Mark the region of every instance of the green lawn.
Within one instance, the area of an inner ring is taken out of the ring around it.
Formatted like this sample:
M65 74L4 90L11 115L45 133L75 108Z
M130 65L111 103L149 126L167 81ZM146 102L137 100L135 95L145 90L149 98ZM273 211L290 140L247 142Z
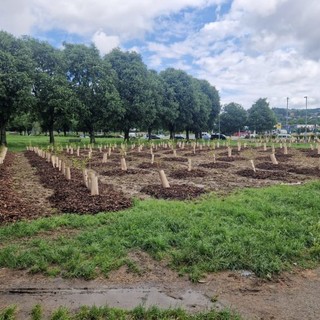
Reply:
M141 250L147 252L155 259L166 259L172 268L183 274L187 273L194 282L199 279L207 272L215 272L221 270L251 270L261 277L268 277L294 267L308 267L318 265L320 257L320 182L313 182L299 186L274 186L262 189L246 189L221 199L212 194L195 202L186 202L155 200L136 201L134 207L125 211L114 213L102 213L95 215L64 215L36 220L31 222L22 222L0 227L0 266L15 269L27 269L31 272L39 272L53 276L58 275L91 279L100 274L107 276L110 271L126 264L132 272L139 272L139 267L126 256L131 250ZM59 232L52 238L52 230Z

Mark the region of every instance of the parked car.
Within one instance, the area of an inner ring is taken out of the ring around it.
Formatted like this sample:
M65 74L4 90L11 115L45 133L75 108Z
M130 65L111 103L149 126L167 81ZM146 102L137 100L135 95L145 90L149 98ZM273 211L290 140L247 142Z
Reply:
M185 139L185 137L181 134L176 134L174 137L174 139Z
M150 139L161 139L162 137L160 135L152 134L150 135ZM145 137L147 139L149 139L148 133Z
M216 139L225 140L227 139L227 136L223 135L225 134L217 133L212 133L210 139L212 140Z
M206 140L210 140L211 136L209 133L202 133L202 139Z
M278 135L277 133L277 138L280 139L290 139L291 137L291 135L286 133L279 133Z

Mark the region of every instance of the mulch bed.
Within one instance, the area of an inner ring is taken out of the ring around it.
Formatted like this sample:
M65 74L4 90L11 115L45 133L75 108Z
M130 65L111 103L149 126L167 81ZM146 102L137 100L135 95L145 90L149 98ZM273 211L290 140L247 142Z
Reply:
M266 170L282 170L287 171L289 169L294 169L294 166L290 165L280 164L273 164L270 162L262 162L264 163L259 163L255 165L256 168Z
M139 152L136 151L128 153L128 155L136 157L146 158L150 158L151 160L151 153Z
M123 176L128 175L145 174L149 174L150 172L146 170L134 169L120 170L122 169L113 169L115 170L110 170L104 171L100 174L106 176Z
M112 187L101 184L99 186L100 196L91 196L89 190L84 185L82 181L82 174L74 168L71 173L71 181L66 180L62 174L43 159L39 157L34 153L26 150L25 155L28 159L31 165L36 168L36 171L40 178L41 183L46 187L54 190L54 194L48 198L54 207L58 208L61 212L85 214L86 213L96 213L104 211L118 211L132 206L132 200L124 196L124 194L118 191L115 191Z
M233 166L232 164L223 162L209 162L211 163L207 163L199 164L200 167L209 168L211 169L216 168L228 168Z
M152 165L151 162L143 162L136 166L139 168L144 169L156 169L163 168L165 167L162 162L161 165L159 163L155 162Z
M156 198L161 199L166 199L185 200L195 198L199 196L204 193L206 191L202 188L197 187L183 184L185 185L171 185L170 188L164 188L160 185L149 185L142 188L141 191Z
M320 177L320 169L316 167L311 168L303 167L301 168L296 167L288 169L288 172L293 173L307 175Z
M187 158L179 157L166 157L161 160L168 161L172 162L170 161L181 162L188 162L188 159Z
M38 209L32 206L32 204L26 203L21 198L12 188L12 175L11 168L15 158L15 154L8 152L4 162L0 167L0 225L9 222L13 222L24 219L29 219L41 216L45 216Z
M264 179L277 180L281 180L287 177L287 172L279 171L260 171L260 170L255 172L251 169L246 169L235 172L239 175L245 177L257 179Z
M204 177L208 175L208 173L200 169L194 169L190 171L187 171L187 169L179 169L181 170L176 170L172 172L171 173L169 176L176 179L185 179L193 177Z
M230 162L244 160L246 160L246 158L238 156L232 156L230 157L218 157L217 160L221 161Z

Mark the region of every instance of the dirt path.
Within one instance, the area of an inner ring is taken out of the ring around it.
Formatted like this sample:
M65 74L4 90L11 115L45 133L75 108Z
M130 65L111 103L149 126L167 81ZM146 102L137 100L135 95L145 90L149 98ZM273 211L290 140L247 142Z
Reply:
M47 278L40 275L30 275L23 271L13 271L6 269L0 269L0 308L12 304L17 304L19 312L19 319L26 319L34 305L38 303L42 305L46 316L62 305L74 311L82 305L95 306L106 306L131 309L139 305L147 307L154 305L163 308L171 308L180 307L193 312L214 308L218 310L225 308L230 308L241 314L244 319L318 320L320 313L320 269L303 271L287 274L275 281L263 281L245 272L223 272L210 275L200 283L194 284L183 277L179 277L175 272L169 269L163 264L154 261L143 253L139 253L136 258L144 269L141 275L132 274L124 267L110 274L109 279L101 278L91 281L85 281L77 279L68 280L60 278Z
M15 154L15 159L12 166L13 177L12 180L13 188L18 195L26 202L30 204L38 211L42 212L42 216L49 216L57 212L57 210L51 207L50 202L46 199L53 194L53 190L45 188L40 184L39 177L35 173L36 169L32 168L27 159L22 152Z

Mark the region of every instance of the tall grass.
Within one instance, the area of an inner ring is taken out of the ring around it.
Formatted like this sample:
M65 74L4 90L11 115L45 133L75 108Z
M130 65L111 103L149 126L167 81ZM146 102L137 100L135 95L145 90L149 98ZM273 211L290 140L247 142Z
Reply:
M0 228L0 267L7 267L15 269L27 269L32 272L41 272L45 274L91 279L102 273L106 276L113 270L123 265L132 266L133 262L128 257L128 251L141 250L148 253L155 259L166 259L172 268L182 274L187 273L194 282L208 272L215 272L221 270L231 270L248 269L263 277L269 277L297 265L301 267L313 266L319 263L320 255L320 182L313 182L300 186L274 186L262 189L246 189L222 198L211 195L195 202L187 202L156 200L137 201L134 207L128 210L116 213L101 213L93 216L87 215L65 215L41 219L30 222L20 222Z

